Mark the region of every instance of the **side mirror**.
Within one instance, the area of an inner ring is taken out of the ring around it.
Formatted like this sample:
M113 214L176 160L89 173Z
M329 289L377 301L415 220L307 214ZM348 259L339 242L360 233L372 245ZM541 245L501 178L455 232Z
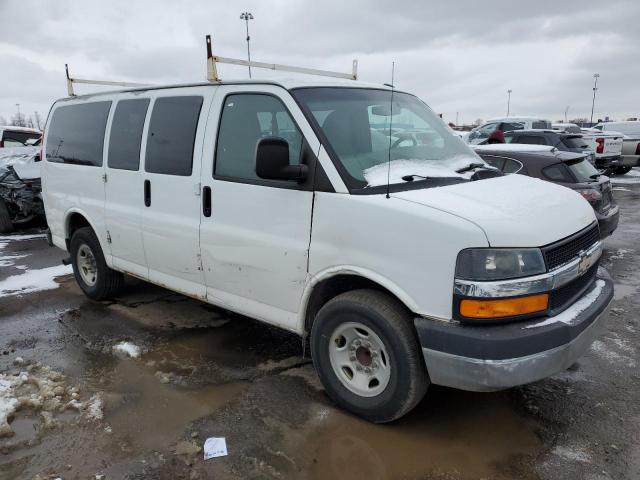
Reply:
M289 165L289 148L288 143L285 139L278 137L266 137L259 140L256 147L255 164L256 173L261 179L278 180L293 180L300 183L307 179L308 167L302 164L294 165Z

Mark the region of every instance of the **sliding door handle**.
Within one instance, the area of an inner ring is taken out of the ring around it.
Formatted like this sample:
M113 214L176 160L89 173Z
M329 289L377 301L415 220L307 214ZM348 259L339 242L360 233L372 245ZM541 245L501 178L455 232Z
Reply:
M151 187L150 180L145 180L144 183L144 202L146 207L150 207L151 203Z
M206 217L210 217L212 212L211 199L211 188L208 186L203 187L202 197L203 215Z

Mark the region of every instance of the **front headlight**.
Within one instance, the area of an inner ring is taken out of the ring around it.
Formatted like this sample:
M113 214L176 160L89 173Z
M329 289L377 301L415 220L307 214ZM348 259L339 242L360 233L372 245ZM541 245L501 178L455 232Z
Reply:
M456 278L465 280L486 281L503 280L540 274L547 272L542 252L536 248L515 249L493 248L472 248L463 250L458 255L456 266Z

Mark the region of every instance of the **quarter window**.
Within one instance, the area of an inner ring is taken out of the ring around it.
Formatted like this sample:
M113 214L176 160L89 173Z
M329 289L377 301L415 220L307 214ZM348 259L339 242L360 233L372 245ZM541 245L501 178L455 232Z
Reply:
M137 171L139 167L142 134L147 111L150 99L133 99L118 102L112 124L109 143L108 158L108 166L112 168Z
M156 99L154 104L149 127L145 159L145 172L183 176L190 176L192 172L194 145L198 121L204 97L198 96L181 96L179 97L163 97Z
M46 161L53 162L92 166L102 166L104 139L107 119L111 104L109 101L62 106L54 111L47 136L46 147Z
M233 94L226 97L222 112L217 142L214 172L216 176L236 178L248 180L260 180L255 171L255 154L256 144L261 138L275 136L287 140L289 147L289 164L299 164L302 141L302 136L286 108L280 100L270 95L260 94Z
M573 183L573 180L568 172L566 166L562 163L557 164L553 165L547 167L542 170L542 174L550 180L558 182Z
M517 161L512 159L506 158L505 163L502 169L503 173L516 173L522 168L522 164L521 163Z

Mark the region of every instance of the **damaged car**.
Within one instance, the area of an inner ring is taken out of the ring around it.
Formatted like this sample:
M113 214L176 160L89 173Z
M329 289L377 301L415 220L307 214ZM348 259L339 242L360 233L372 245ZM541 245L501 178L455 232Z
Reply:
M7 233L22 225L24 225L44 216L44 208L41 193L40 166L40 149L35 147L4 148L0 154L0 233Z

